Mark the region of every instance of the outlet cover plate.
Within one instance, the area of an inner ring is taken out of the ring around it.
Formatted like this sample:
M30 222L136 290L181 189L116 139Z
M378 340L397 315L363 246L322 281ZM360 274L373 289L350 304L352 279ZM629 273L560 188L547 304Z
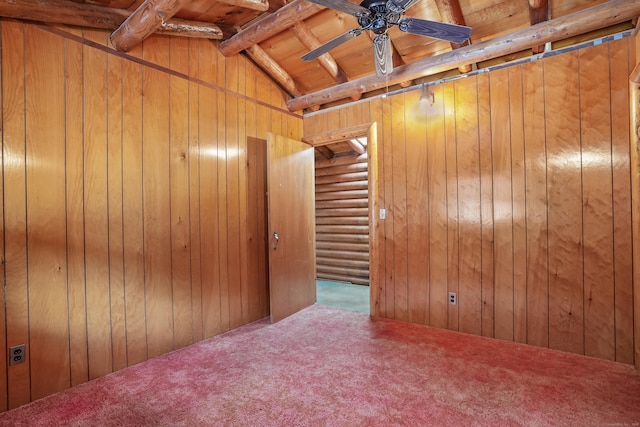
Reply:
M457 294L454 292L449 292L448 295L448 300L450 305L456 305L457 303Z
M26 362L26 344L18 344L20 345L13 346L9 348L9 366L12 366Z

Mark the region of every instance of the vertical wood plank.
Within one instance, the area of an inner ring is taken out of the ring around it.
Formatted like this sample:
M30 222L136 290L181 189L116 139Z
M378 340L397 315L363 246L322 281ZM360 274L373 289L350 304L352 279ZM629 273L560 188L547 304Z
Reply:
M89 373L89 379L97 378L112 371L112 354L109 275L109 239L107 173L107 78L106 74L107 64L106 53L86 45L83 47L84 117L84 190L85 230L85 260ZM101 32L84 30L85 38L106 41L106 35Z
M108 95L107 126L107 168L108 180L107 185L108 199L109 271L111 315L112 370L120 370L127 366L126 324L125 307L124 279L123 218L122 142L122 121L123 109L122 75L123 59L113 56L107 56L107 91Z
M481 318L482 323L481 334L485 336L493 337L495 329L494 320L494 239L493 208L493 180L492 157L492 143L491 120L490 83L488 74L482 74L477 77L478 97L478 128L479 148L480 182L481 236L481 299L482 307Z
M27 273L27 228L26 197L26 147L25 124L25 46L24 24L13 21L1 22L2 38L3 125L4 192L5 266L6 333L7 346L29 343L29 311ZM29 402L31 390L29 354L31 349L27 346L27 360L24 364L16 365L7 370L8 408L11 409Z
M527 247L527 343L547 347L549 343L548 323L549 289L547 223L547 193L545 125L545 105L542 61L535 61L523 65L524 107L523 105L524 119L525 165L526 179L526 225Z
M582 202L584 262L584 341L585 355L615 360L614 300L613 225L612 163L611 154L611 111L610 102L607 98L610 92L608 45L602 44L596 46L580 50L579 56L580 106L581 115L582 181L583 185ZM587 72L591 69L601 70L597 75Z
M144 90L143 107L143 191L144 225L145 290L148 356L153 357L173 350L174 333L171 279L171 220L170 215L171 203L169 174L165 172L170 166L170 148L169 139L170 105L168 88L171 80L168 75L152 68L146 67L143 72L143 86ZM165 67L169 66L169 48L168 39L163 37L153 37L145 41L143 53L144 59Z
M495 285L494 289L495 329L495 337L500 339L513 340L513 220L511 158L509 95L508 78L508 69L501 69L490 74L492 137L493 160L494 230L494 245Z
M512 209L513 219L513 326L513 338L515 342L527 342L527 287L526 278L527 258L526 235L526 202L524 144L523 89L522 74L522 67L518 65L509 68L509 105L511 130L510 134L511 140Z
M566 79L565 75L575 75L578 71L578 52L572 52L544 59L544 73L546 120L547 166L547 180L549 259L549 343L551 348L579 353L584 353L583 325L582 240L582 195L580 147L580 108L578 79Z
M629 55L629 38L611 43L610 49L611 107L612 153L613 215L614 272L615 288L615 327L616 361L633 364L633 280L631 208L630 156L629 149L630 127L628 110L629 100L629 77L632 67Z
M239 176L239 136L238 97L227 93L226 98L225 120L226 138L226 161L227 173L226 177L227 187L226 211L227 217L227 247L220 250L227 250L228 270L228 286L229 328L234 328L242 324L242 296L240 266L240 199ZM232 71L228 70L227 77ZM234 73L237 74L237 68Z
M181 77L171 76L169 84L170 95L170 121L169 125L170 151L171 226L171 281L173 300L174 348L180 348L191 344L193 340L192 295L190 261L190 252L192 245L190 239L189 184L189 82ZM170 62L172 69L183 74L189 74L189 47L188 40L184 38L170 38Z
M203 339L202 287L201 264L200 204L200 159L201 155L199 142L199 85L191 80L188 85L188 91L189 113L188 117L189 129L188 151L189 187L189 208L190 216L189 220L190 230L190 259L192 298L193 340L197 342ZM195 79L200 79L199 65L200 53L200 44L199 40L189 39L189 76Z
M85 277L84 194L83 123L82 44L65 39L65 92L66 176L67 262L68 286L71 376L71 385L75 386L88 380L87 330L87 318L85 284Z
M459 293L459 221L457 153L457 143L455 131L456 116L455 105L455 89L453 83L446 83L443 87L443 91L445 114L444 124L445 138L446 171L447 181L446 191L447 215L447 288L449 292ZM447 329L459 330L459 310L458 305L447 304Z
M480 335L482 329L481 276L482 256L481 221L481 192L478 123L478 100L477 79L470 78L455 82L455 97L456 115L455 120L457 144L458 203L459 217L459 276L460 280L458 297L459 311L459 331Z
M407 194L406 147L405 122L405 95L392 97L392 126L393 188L393 216L394 222L393 243L394 259L393 276L395 292L395 320L408 321L408 290L407 278L408 246L407 223Z
M142 66L132 61L124 61L123 66L123 139L122 145L123 155L123 226L125 302L127 345L127 362L130 366L148 359L147 344L145 294L143 199L143 72Z
M220 265L218 251L218 170L217 121L217 96L215 91L202 85L200 91L199 119L200 151L200 200L201 252L203 335L206 339L220 333L220 290L219 273Z
M27 263L29 318L29 355L31 375L31 399L37 399L70 387L70 375L66 248L65 175L64 120L64 73L63 40L32 25L25 28L25 121L26 147ZM50 167L41 167L44 163Z
M6 285L6 281L3 285L3 291L0 296L0 366L8 366L8 354L6 330L6 302L4 289ZM4 211L4 176L0 172L0 200L2 200L2 208L0 211L0 271L1 277L5 278L6 257L5 250L5 234ZM0 412L8 410L7 379L8 381L6 369L0 369L0 383L5 386L0 387ZM0 113L4 118L3 110L2 95L2 91L0 91ZM1 126L0 129L0 141L4 142L4 134ZM5 163L4 151L0 155L3 166ZM0 42L2 36L1 29L2 23L0 23ZM0 64L3 61L0 55Z
M429 285L429 325L441 328L447 328L447 242L447 170L445 136L445 113L444 84L430 88L434 94L434 105L427 107L427 143L429 205Z
M103 303L110 300L109 277L109 236L107 166L107 56L104 52L86 45L83 46L84 124L84 154L85 164L84 177L85 235L85 269L87 284L87 327L89 363L89 378L93 379L105 375L113 370L111 335L111 316L109 304ZM104 32L84 30L84 37L94 41L107 41Z
M429 210L428 175L427 143L426 139L427 129L427 122L424 107L420 101L420 90L407 93L405 101L406 151L406 185L407 251L407 280L408 292L407 296L409 312L408 319L411 323L428 324L429 318L429 245L428 214Z
M217 92L217 166L217 196L218 242L217 250L219 263L219 288L220 310L220 323L221 331L228 331L230 327L230 307L229 300L230 294L229 271L228 234L228 218L227 203L228 199L227 182L227 162L226 105L226 95L222 92Z
M247 173L247 138L249 121L247 117L247 106L248 102L242 97L238 97L238 173L237 177L238 181L239 215L239 266L240 272L239 279L239 283L241 306L241 324L248 322L250 318L250 311L249 306L250 296L248 279L247 277L249 268L248 259L248 228L249 224L247 206L248 198ZM241 71L239 91L245 92L246 78L245 72ZM245 66L245 61L242 62L241 70L246 70Z

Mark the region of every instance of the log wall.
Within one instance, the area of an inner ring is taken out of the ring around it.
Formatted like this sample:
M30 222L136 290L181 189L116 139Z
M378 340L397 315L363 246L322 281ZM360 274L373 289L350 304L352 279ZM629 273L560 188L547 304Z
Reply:
M256 161L268 131L299 139L302 131L302 118L287 112L282 92L243 57L224 58L211 41L153 36L127 56L108 48L108 32L42 26L1 19L2 120L1 253L6 292L0 293L0 345L0 362L5 361L8 346L27 343L27 363L0 370L0 410L11 408L215 335L268 315L268 288L266 282L264 216L255 214L264 210L264 165Z
M626 38L433 86L435 105L419 106L420 90L413 91L305 116L305 137L337 128L372 122L378 123L379 206L386 209L386 220L377 224L380 261L371 287L373 315L578 353L634 364L633 295L628 79L636 60L634 38ZM447 293L457 292L458 305L448 305Z
M367 153L357 156L339 157L333 160L319 161L315 162L316 232L316 254L317 278L347 282L362 285L369 285L369 232L368 199L368 168Z

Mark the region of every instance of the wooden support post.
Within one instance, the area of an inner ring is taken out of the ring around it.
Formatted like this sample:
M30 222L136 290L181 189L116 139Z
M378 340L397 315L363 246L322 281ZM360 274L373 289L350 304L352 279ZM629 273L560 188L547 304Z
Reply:
M459 25L466 26L463 14L458 0L435 0L436 6L441 16L442 21L448 23ZM472 67L469 63L458 67L459 71L463 74L471 71ZM457 43L450 43L453 50L469 45L470 41L461 44Z
M545 21L549 19L549 0L529 0L529 7L530 23L532 26ZM533 45L532 50L535 55L544 51L544 44L540 45L534 46Z
M296 22L301 21L314 14L324 9L323 7L303 0L294 0L268 17L252 25L220 44L219 49L222 54L227 57L232 56L290 27Z
M640 1L611 0L610 1L566 16L548 21L480 43L411 63L397 68L389 76L368 76L290 100L287 105L290 111L299 111L314 105L320 105L350 97L354 94L368 92L411 79L417 79L453 69L465 64L480 62L521 51L537 45L564 39L630 20L640 15Z
M634 338L634 359L636 369L640 369L640 65L638 65L631 74L629 83L630 115L630 156L631 178L632 226L633 256L633 276Z
M145 0L111 35L111 44L118 50L127 52L139 44L161 27L181 9L189 0Z

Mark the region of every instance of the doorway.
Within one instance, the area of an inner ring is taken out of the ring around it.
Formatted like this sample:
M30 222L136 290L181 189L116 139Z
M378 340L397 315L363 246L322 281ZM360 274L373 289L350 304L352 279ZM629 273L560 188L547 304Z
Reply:
M374 212L377 163L375 124L365 124L320 135L313 135L302 139L315 147L316 264L317 303L369 313L372 297L370 292L372 263L371 251L375 234Z
M260 305L265 315L269 315L270 295L270 286L268 276L269 242L272 237L267 230L268 221L266 187L266 139L248 138L247 153L249 211L256 214L250 228L250 237L249 242L250 249L249 262L256 262L259 267L255 280L258 288L261 290L255 303ZM378 214L377 187L378 183L377 164L377 129L375 122L335 132L330 135L316 135L302 140L316 149L332 142L344 142L346 138L366 138L366 151L364 155L367 159L367 166L364 170L367 177L367 197L364 205L358 208L367 212L368 224L368 239L364 241L368 249L368 278L369 286L347 284L361 291L365 290L369 296L365 302L371 315L376 317L378 300L377 277L378 253L377 246ZM345 161L343 155L328 159L335 166ZM328 284L332 287L338 287L345 286L345 282L338 282L334 279ZM322 300L323 296L319 294L318 302ZM342 139L331 141L337 136ZM339 209L334 207L334 214Z

